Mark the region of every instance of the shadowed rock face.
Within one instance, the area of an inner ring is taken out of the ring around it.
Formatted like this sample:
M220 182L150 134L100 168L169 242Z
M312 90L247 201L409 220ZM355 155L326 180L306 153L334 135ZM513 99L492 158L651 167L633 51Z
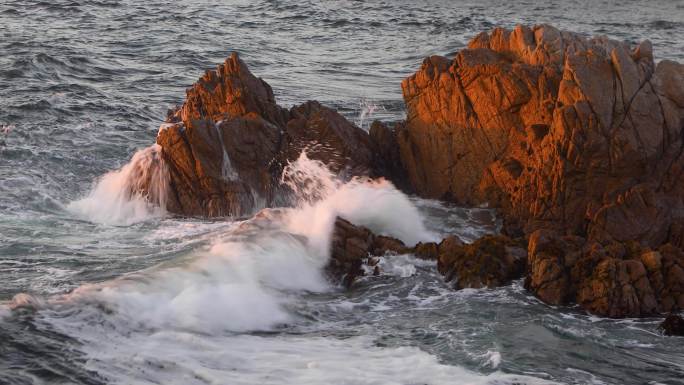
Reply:
M612 242L604 244L574 236L559 236L550 231L538 230L530 236L528 248L530 273L524 285L545 302L556 305L577 303L590 312L610 317L637 317L678 310L684 308L684 252L668 243L655 250L643 247L637 242Z
M496 287L509 284L512 280L522 278L526 271L526 264L527 254L525 249L521 247L520 242L501 235L487 235L470 244L464 244L454 236L444 239L439 246L438 270L445 276L445 281L451 281L455 289L471 288Z
M356 279L366 274L366 268L372 268L374 275L380 274L377 257L411 253L416 250L406 246L401 240L387 236L377 235L365 227L356 225L342 218L337 217L334 226L331 250L331 258L326 268L327 273L332 280L340 282L346 287L350 287Z
M280 175L284 166L297 158L305 148L310 159L323 161L333 172L342 175L367 175L371 173L373 152L368 134L349 122L336 112L315 102L308 102L288 110L277 105L271 88L267 83L251 74L238 55L234 54L215 70L208 71L187 91L186 102L179 108L171 112L166 124L160 130L157 140L169 169L171 193L166 208L171 212L186 215L211 217L247 214L262 206L270 205L278 196Z
M401 83L407 107L407 123L397 130L397 140L410 183L420 195L468 204L488 203L501 208L509 232L525 231L529 233L538 228L552 229L603 240L636 240L655 247L664 241L674 220L684 216L681 180L684 112L684 66L667 60L654 65L650 43L646 41L636 47L604 38L589 39L548 26L530 28L519 26L514 31L499 29L478 35L455 58L431 57L425 60L420 70Z

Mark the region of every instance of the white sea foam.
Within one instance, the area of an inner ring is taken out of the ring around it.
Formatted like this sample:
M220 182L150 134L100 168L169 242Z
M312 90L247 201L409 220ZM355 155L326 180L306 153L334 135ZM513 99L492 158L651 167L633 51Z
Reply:
M83 286L59 301L63 303L97 304L112 311L112 318L117 324L132 328L189 330L199 333L220 333L224 331L238 332L256 330L269 330L282 323L291 321L291 317L283 307L287 300L286 291L322 291L328 287L320 272L320 268L324 262L312 255L301 239L280 231L265 231L259 227L237 232L226 239L218 241L209 249L198 251L195 255L169 265L164 265L102 284Z
M358 179L340 182L321 163L310 160L304 154L290 166L284 179L300 197L297 208L264 209L251 219L229 225L209 246L158 266L103 283L83 286L69 294L43 302L17 296L17 306L33 306L39 309L39 314L57 330L78 339L88 359L87 366L105 377L108 383L223 384L321 384L395 384L418 383L443 384L482 384L537 383L533 379L499 374L481 375L456 366L442 364L433 356L414 347L378 347L371 336L348 338L310 336L296 337L279 334L262 337L238 333L261 331L278 331L282 326L307 322L294 311L304 292L323 292L331 289L322 273L330 255L330 243L335 217L339 215L378 233L398 237L408 244L436 239L425 227L419 213L412 203L389 182ZM148 150L119 171L106 175L87 199L94 205L99 200L111 200L103 206L110 214L139 216L138 209L129 210L125 205L138 204L145 198L125 193L134 168L154 150ZM382 264L391 274L405 277L415 274L418 261L408 255ZM138 217L149 217L149 210Z
M161 147L156 144L136 152L128 163L118 170L110 172L101 177L86 197L70 203L67 207L69 211L82 218L97 223L120 225L128 225L155 217L159 217L165 214L168 185L168 172L161 156Z
M316 385L321 384L377 385L428 384L432 385L485 384L493 385L518 384L551 384L552 382L524 376L503 374L498 372L488 375L477 374L461 367L440 363L436 357L414 347L380 347L375 345L371 337L356 337L344 339L329 337L261 337L248 335L230 336L199 336L187 333L162 331L149 336L135 335L124 341L119 349L113 350L101 343L88 347L91 358L87 366L112 379L111 383L129 383L144 384L155 383L192 385L197 384L274 384Z
M499 367L501 363L502 360L501 353L495 350L489 350L485 353L484 357L486 360L487 365L495 369Z

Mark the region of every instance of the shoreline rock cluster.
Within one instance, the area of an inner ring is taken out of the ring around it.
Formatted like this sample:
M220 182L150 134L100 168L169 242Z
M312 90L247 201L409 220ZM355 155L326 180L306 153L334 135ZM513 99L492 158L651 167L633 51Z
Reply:
M408 119L390 124L373 122L368 134L331 109L311 101L287 110L277 105L269 84L251 74L236 53L187 90L186 102L170 114L157 139L170 175L170 192L167 209L175 214L208 216L243 215L260 206L279 205L288 188L279 183L283 168L306 148L308 157L322 162L341 177L361 176L384 177L406 192L465 205L487 205L497 208L504 221L503 235L485 237L468 246L449 237L440 244L420 244L410 249L396 240L380 237L338 218L330 272L349 276L347 284L362 272L359 260L375 254L410 252L437 260L440 272L457 288L498 286L524 276L526 288L546 303L557 305L577 304L591 313L609 317L640 317L684 310L684 65L666 60L655 63L650 42L644 41L635 46L602 37L590 39L546 25L482 32L452 59L437 56L427 57L419 70L401 83Z
M549 304L564 305L576 303L592 313L610 317L645 316L684 309L684 255L681 250L684 213L684 65L666 60L655 64L650 42L645 41L635 46L601 37L589 39L544 25L530 28L521 25L512 30L498 28L489 33L481 33L452 59L435 56L426 59L418 72L404 80L402 88L407 108L407 120L394 126L395 137L386 141L388 148L397 148L410 185L419 195L469 205L488 204L498 208L504 220L504 233L529 239L527 289Z

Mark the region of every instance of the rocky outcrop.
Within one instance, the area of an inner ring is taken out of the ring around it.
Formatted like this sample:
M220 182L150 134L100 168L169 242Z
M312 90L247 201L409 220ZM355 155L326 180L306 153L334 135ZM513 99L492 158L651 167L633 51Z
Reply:
M684 251L684 65L669 61L655 62L649 41L634 46L602 37L590 39L545 25L481 33L452 59L435 56L426 59L419 71L401 83L407 110L407 121L388 125L375 121L367 134L333 110L311 101L287 110L279 106L269 85L253 75L235 54L188 89L185 104L171 112L157 139L169 181L167 208L174 213L203 216L243 215L261 206L286 204L287 188L280 182L284 168L305 150L309 158L325 163L332 172L344 178L361 175L385 176L405 191L467 205L488 205L499 208L508 237L528 237L527 262L517 242L505 237L486 237L468 246L453 238L408 248L396 239L378 236L340 219L336 225L329 273L344 277L347 285L364 272L368 256L410 252L420 258L438 260L440 270L455 288L499 286L529 271L525 286L545 302L559 305L577 303L592 313L613 317L650 315L684 308Z
M590 312L611 317L640 316L675 310L684 307L681 250L684 233L684 65L664 60L656 65L648 40L635 46L601 37L590 39L543 24L532 28L517 26L513 31L499 28L479 35L452 59L436 56L426 58L420 70L401 83L407 108L407 122L395 125L394 138L380 141L399 146L399 164L405 169L409 184L420 195L470 205L487 204L499 208L504 220L504 231L510 235L529 237L529 275L526 286L545 302L556 304L578 303Z
M376 235L367 228L355 225L339 216L335 221L331 249L331 258L326 268L329 277L332 281L341 283L346 287L350 287L357 278L365 275L367 271L372 271L375 276L381 273L377 257L401 254L413 254L418 258L437 261L438 269L447 282L452 282L454 289L496 287L509 284L512 280L522 278L526 270L526 251L521 245L521 240L513 240L505 236L497 235L486 236L470 244L465 244L456 236L447 237L438 244L433 242L419 243L412 247L408 247L401 241L391 237Z
M680 175L684 166L683 148L684 108L684 65L665 60L655 65L650 43L646 41L634 47L602 37L590 39L546 25L531 28L519 26L512 30L499 29L479 35L452 59L432 57L426 59L420 70L401 83L407 108L407 121L395 131L401 159L413 188L421 195L470 205L488 203L501 209L508 233L529 233L540 228L556 230L598 240L636 241L654 247L664 243L674 222L684 217L684 189Z
M438 269L447 282L452 282L454 289L496 287L509 284L512 280L522 278L526 272L526 264L527 254L520 241L515 241L505 236L499 235L487 235L470 244L464 244L457 238L452 236L442 241L439 246Z
M371 175L373 168L373 151L369 135L345 119L335 111L316 102L308 102L288 110L277 105L272 89L267 83L251 74L244 63L234 54L215 70L209 71L188 89L185 104L170 113L157 138L170 176L170 196L167 201L167 208L170 212L188 215L213 217L248 213L261 206L267 206L287 194L278 194L283 187L279 182L283 167L296 159L304 149L310 159L322 161L335 173L343 177L353 175Z
M529 275L524 286L545 302L556 305L564 305L576 303L592 313L609 317L635 317L646 316L673 311L684 308L684 252L670 244L663 245L655 250L641 246L636 240L628 243L613 242L604 244L594 241L589 241L577 236L559 236L548 230L538 230L530 236L528 247Z
M358 277L365 275L364 265L374 267L374 275L380 273L377 261L373 256L383 256L388 253L399 254L410 252L410 248L406 247L404 243L397 239L385 236L376 235L364 227L355 225L344 219L337 216L334 227L331 250L331 258L326 270L331 280L340 282L346 287L350 287Z

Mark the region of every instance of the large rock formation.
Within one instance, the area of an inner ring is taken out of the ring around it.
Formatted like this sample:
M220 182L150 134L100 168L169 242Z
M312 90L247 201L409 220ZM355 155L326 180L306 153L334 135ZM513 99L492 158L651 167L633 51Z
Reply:
M538 228L552 229L603 240L636 240L650 246L658 246L666 239L674 222L684 216L684 186L680 175L684 166L683 148L684 110L684 66L670 61L663 61L655 65L650 43L646 41L635 47L605 38L590 39L545 25L532 28L518 26L513 31L502 29L480 34L452 59L434 56L425 60L420 70L401 83L407 107L407 122L396 130L401 157L411 185L421 195L470 205L488 203L501 209L509 232L525 231L529 233Z
M322 161L334 172L342 176L371 174L373 155L371 140L367 133L349 122L336 112L315 102L308 102L288 110L277 105L271 87L262 80L252 75L235 53L215 70L208 71L187 92L186 101L180 108L170 112L167 122L160 130L157 140L170 175L170 195L167 202L167 209L174 213L209 217L246 214L261 206L269 205L284 195L276 193L282 188L279 182L283 167L289 162L293 161L306 149L309 158Z
M435 56L425 59L420 70L401 83L407 108L407 122L395 125L394 138L387 134L388 128L378 129L382 152L397 157L391 146L398 146L400 168L405 170L410 188L420 195L470 205L488 204L500 209L507 234L530 236L528 288L545 301L554 304L577 303L593 313L614 317L645 315L684 308L681 242L684 238L684 126L684 65L669 61L654 62L651 45L647 40L635 46L601 37L590 39L544 25L531 28L520 26L511 31L499 28L477 36L452 59Z

